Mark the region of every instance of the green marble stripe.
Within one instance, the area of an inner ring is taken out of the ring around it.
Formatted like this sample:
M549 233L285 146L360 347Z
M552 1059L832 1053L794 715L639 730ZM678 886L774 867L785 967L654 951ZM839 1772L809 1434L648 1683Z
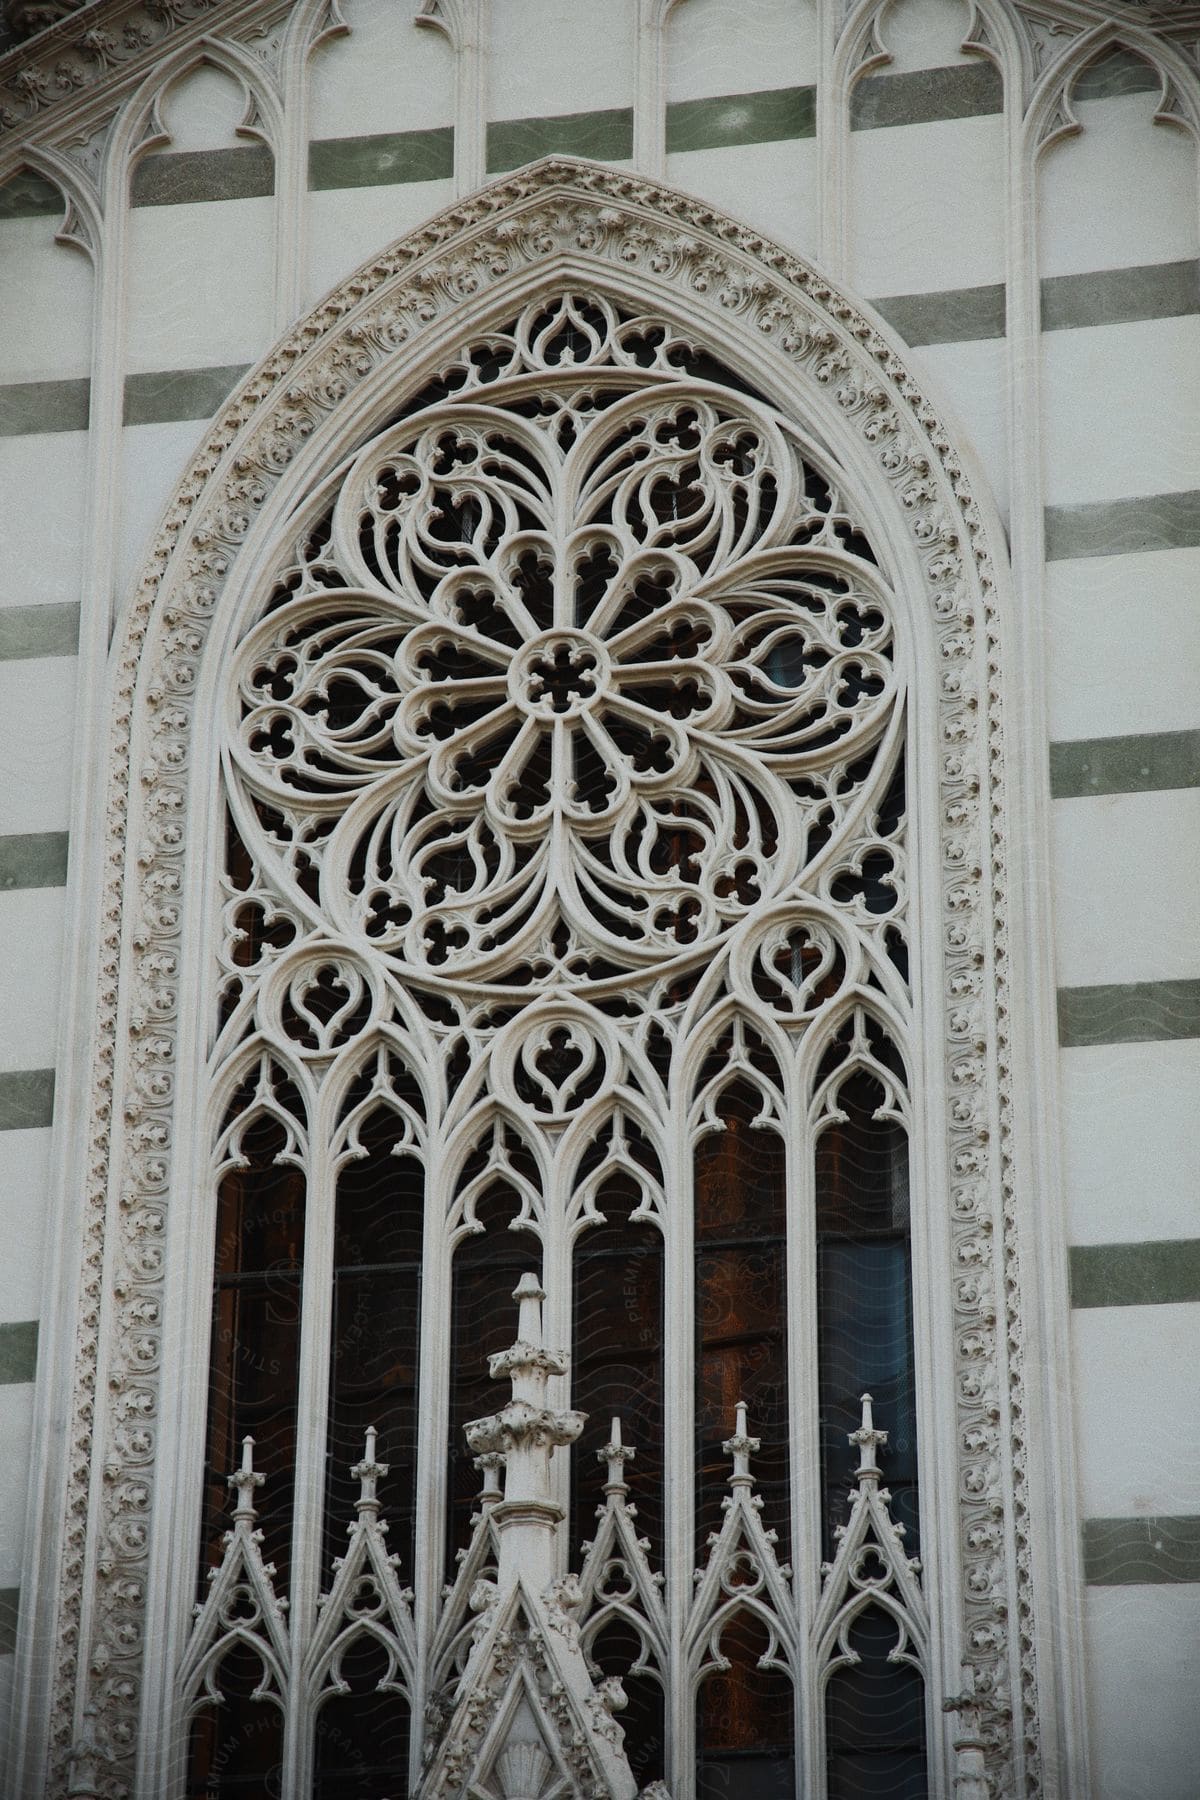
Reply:
M68 847L68 835L63 832L0 835L0 890L18 890L64 886L66 878Z
M0 1385L11 1385L30 1382L35 1378L37 1357L38 1321L23 1321L0 1324Z
M308 186L311 190L320 191L378 185L391 185L449 178L453 173L454 135L452 126L395 133L312 141L309 148Z
M1041 280L1041 322L1043 330L1052 331L1192 315L1200 312L1200 262L1193 260L1098 271Z
M1051 561L1200 546L1200 490L1187 491L1045 508L1046 557Z
M212 417L244 374L248 365L241 364L188 370L145 373L128 376L125 381L123 422L127 425L141 425Z
M1094 1518L1083 1520L1083 1543L1085 1578L1088 1584L1100 1586L1186 1583L1200 1581L1200 1515L1160 1516L1147 1517Z
M1200 786L1200 730L1194 730L1067 741L1050 744L1050 777L1052 797L1062 799L1111 794L1169 790Z
M53 1069L0 1071L0 1130L44 1129L52 1123L55 1080Z
M76 655L78 647L80 609L78 603L54 603L32 606L0 607L0 661Z
M1190 1303L1200 1301L1200 1238L1071 1247L1069 1252L1072 1307L1081 1309L1118 1306Z
M1180 979L1060 988L1057 995L1059 1043L1064 1047L1085 1047L1105 1044L1179 1040L1200 1037L1200 979Z
M10 178L0 189L0 220L4 220L63 214L65 207L64 199L54 185L32 171L22 170Z
M914 346L1002 338L1006 330L1006 299L1003 284L874 299L873 304L908 344Z
M1159 93L1162 80L1145 60L1124 49L1116 48L1083 70L1075 82L1072 94L1073 101L1107 99L1135 93Z
M996 114L1003 110L1003 85L999 70L989 61L978 62L895 74L882 74L863 78L851 92L851 129L860 130L912 125Z
M127 376L124 389L124 424L134 425L211 418L246 371L246 363L205 368L142 373ZM0 437L86 430L89 424L89 379L81 379L0 385Z
M20 1592L19 1588L0 1588L0 1655L11 1654L15 1651Z
M70 379L35 381L0 385L0 437L87 430L89 421L90 383L87 377Z
M666 149L670 153L815 137L815 88L793 87L669 103L666 109Z
M601 161L625 160L632 156L633 136L633 116L631 107L609 110L490 122L487 128L487 172L494 173L509 170L554 153L577 155Z
M174 205L272 196L274 189L274 162L270 150L263 144L249 144L234 148L166 153L148 156L135 168L131 190L132 206Z

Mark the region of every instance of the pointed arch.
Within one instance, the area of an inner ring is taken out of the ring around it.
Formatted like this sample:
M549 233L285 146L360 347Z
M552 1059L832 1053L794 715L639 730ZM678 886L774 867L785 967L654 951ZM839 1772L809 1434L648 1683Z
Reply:
M98 1366L127 1371L133 1331L147 1335L143 1314L109 1304L108 1295L131 1288L173 1332L182 1327L188 1191L199 1156L186 1102L199 1078L190 1039L206 987L209 911L192 877L212 828L212 763L220 674L282 523L468 344L538 296L582 289L614 297L722 358L742 385L770 399L852 484L910 629L913 705L924 721L913 780L923 818L920 1012L931 1210L948 1290L954 1243L990 1229L1006 1329L991 1331L986 1301L961 1303L954 1323L962 1336L977 1321L989 1376L967 1390L947 1357L939 1391L962 1461L988 1462L987 1481L963 1492L1017 1492L998 1579L981 1592L968 1578L958 1528L969 1525L976 1501L964 1500L947 1540L944 1645L970 1662L1017 1785L1032 1781L1039 1707L1055 1702L1036 1660L1035 1630L1044 1571L1028 1538L1027 1396L1020 1356L1023 1299L1006 1021L1021 1003L1010 991L1003 652L1010 604L1000 528L981 484L878 318L813 267L734 220L668 187L585 162L554 157L459 202L364 266L300 322L245 379L213 423L178 487L122 619L112 667L112 756L105 891L95 897L107 969L90 1067L76 1094L96 1141L80 1305L96 1318L73 1367L73 1438L86 1430ZM87 1705L98 1705L112 1739L137 1747L147 1793L158 1765L148 1738L169 1682L164 1659L146 1661L146 1645L178 1641L182 1605L158 1600L161 1635L124 1630L131 1590L160 1596L167 1577L173 1468L184 1451L154 1372L139 1378L151 1405L137 1464L146 1492L143 1532L117 1531L118 1482L92 1489L79 1462L61 1467L60 1506L83 1525L82 1562L46 1601L43 1629L81 1643L80 1659L66 1658L44 1727L58 1771ZM121 1469L131 1454L119 1413L130 1379L120 1374L97 1421L97 1455ZM968 1038L978 1048L963 1082L972 1103L948 1122L938 1099L948 1061ZM982 1453L968 1434L991 1392L1002 1393L1007 1424ZM114 1121L111 1094L124 1092L134 1061L162 1083L143 1082L133 1118ZM146 1258L147 1218L172 1199L165 1255ZM1026 1670L1009 1722L1000 1693L1003 1666Z
M1200 87L1194 69L1170 41L1132 19L1111 19L1100 22L1078 35L1044 71L1031 93L1024 123L1024 137L1035 160L1041 153L1083 129L1071 103L1076 82L1086 69L1112 51L1124 50L1157 73L1161 86L1153 121L1183 127L1200 141Z
M170 144L172 136L162 117L161 108L173 88L194 71L207 66L230 78L245 97L245 111L235 130L239 136L258 139L277 155L283 129L283 100L265 65L236 41L206 37L195 43L184 45L164 57L123 102L105 148L106 179L122 180L144 155Z

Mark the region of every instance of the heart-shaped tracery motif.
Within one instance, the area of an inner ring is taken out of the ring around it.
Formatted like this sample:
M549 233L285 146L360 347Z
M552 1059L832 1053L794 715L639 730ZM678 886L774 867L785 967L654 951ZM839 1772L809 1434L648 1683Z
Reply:
M773 413L749 396L677 373L568 367L498 382L481 398L437 401L371 441L350 466L336 498L320 578L273 605L244 647L236 760L260 822L338 931L367 939L419 977L518 987L549 979L600 982L703 953L754 909L793 888L859 803L896 705L891 622L886 592L864 542Z

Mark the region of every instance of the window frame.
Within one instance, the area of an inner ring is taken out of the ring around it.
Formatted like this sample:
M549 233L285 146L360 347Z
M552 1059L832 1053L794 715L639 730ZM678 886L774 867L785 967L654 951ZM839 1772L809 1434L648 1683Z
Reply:
M929 921L914 920L914 985L921 996L912 1187L931 1196L914 1236L915 1312L939 1323L918 1341L918 1388L936 1425L924 1428L924 1468L959 1499L924 1551L944 1598L935 1633L944 1688L959 1692L958 1660L974 1663L985 1715L990 1671L1005 1657L1015 1672L1013 1725L999 1727L1020 1788L1039 1707L1054 1714L1062 1687L1035 1667L1053 1513L1041 1453L1029 1454L1030 1414L1046 1418L1046 1395L1023 1390L1019 1356L1007 1363L1003 1340L1022 1331L1016 1233L1029 1220L1030 1112L1014 1120L1007 1053L1013 1008L1005 911L1020 915L1022 892L1005 871L1002 811L1019 781L1003 757L1001 628L1011 607L996 520L889 337L805 264L697 203L596 166L551 161L422 227L405 253L379 259L250 376L182 484L128 616L114 671L115 789L109 832L119 850L107 875L120 891L128 872L138 903L116 911L114 993L93 1054L95 1093L135 1091L132 1114L104 1145L99 1221L114 1237L99 1279L85 1262L82 1295L96 1291L111 1379L99 1429L118 1472L92 1491L75 1471L70 1506L86 1520L83 1574L48 1584L44 1601L55 1630L84 1611L89 1643L118 1642L117 1667L138 1669L132 1687L106 1679L97 1691L104 1726L136 1760L139 1790L150 1794L165 1772L155 1736L187 1607L170 1579L171 1546L189 1504L184 1471L197 1319L194 1270L212 1266L204 1222L188 1214L208 1127L198 1103L197 998L205 993L207 925L195 875L212 825L204 771L214 751L215 690L238 602L289 496L312 486L449 344L541 286L608 284L701 331L718 332L726 361L748 370L790 417L814 420L839 463L854 472L868 526L912 607L912 717L940 724L913 735L916 891ZM984 1545L997 1575L985 1594L958 1532L984 1514L1000 1521ZM161 1353L169 1381L151 1427L126 1428ZM77 1717L90 1682L66 1661L54 1705ZM125 1508L140 1521L113 1570L101 1554ZM61 1379L86 1406L89 1374L59 1345ZM1033 1314L1044 1321L1058 1296L1034 1261ZM137 1341L162 1324L153 1368L137 1370ZM930 1747L932 1768L955 1766L949 1727ZM146 1572L139 1603L116 1593L135 1563ZM138 1643L121 1649L119 1623L133 1605ZM1033 1476L1033 1500L1013 1513L1012 1486ZM123 1300L121 1264L134 1266L137 1304ZM191 858L182 877L160 867L159 855ZM127 820L124 771L142 769ZM962 798L963 760L970 760L979 786ZM162 1245L161 1268L144 1275L147 1248ZM153 1084L171 1028L166 1083ZM1016 1556L1016 1531L1036 1555Z

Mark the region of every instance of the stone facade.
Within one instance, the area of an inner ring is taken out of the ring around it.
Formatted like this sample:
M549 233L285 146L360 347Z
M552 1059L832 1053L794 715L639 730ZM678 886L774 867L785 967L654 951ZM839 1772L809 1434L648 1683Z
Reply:
M0 846L7 1000L0 1026L0 1213L11 1249L0 1277L0 1665L15 1794L160 1794L177 1776L156 1728L208 1654L169 1565L188 1513L210 1254L190 1196L210 1182L206 1059L219 952L207 888L218 728L253 579L292 513L464 345L561 293L597 293L710 345L846 478L908 621L918 1114L925 1184L925 1467L935 1468L932 1617L904 1561L895 1575L930 1679L937 1793L1185 1800L1194 1790L1200 1621L1200 1243L1196 1207L1200 994L1195 907L1200 782L1200 458L1194 397L1200 372L1200 7L1057 0L603 0L428 0L416 15L385 0L100 2L56 20L10 8L23 43L0 58L0 723L8 783ZM512 1604L537 1631L543 1597L512 1575ZM368 1447L359 1533L368 1556L376 1465ZM869 1416L855 1519L875 1504ZM599 1708L595 1768L612 1763L610 1723Z

